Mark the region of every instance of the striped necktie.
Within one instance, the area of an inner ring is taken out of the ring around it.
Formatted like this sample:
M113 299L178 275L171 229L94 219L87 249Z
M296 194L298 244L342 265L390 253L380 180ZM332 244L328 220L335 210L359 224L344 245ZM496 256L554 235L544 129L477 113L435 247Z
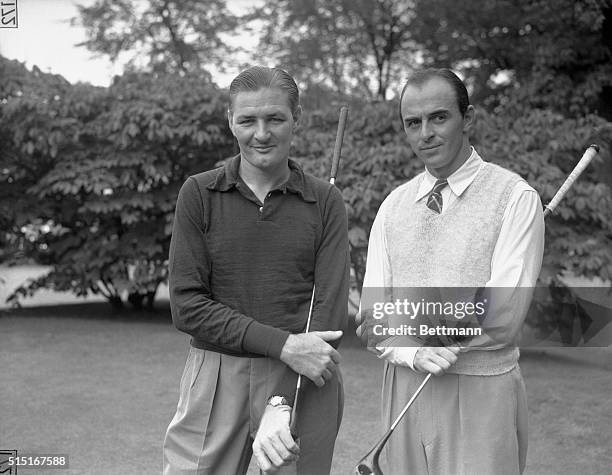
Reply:
M440 214L442 210L443 202L441 192L442 190L448 183L446 179L439 179L435 182L434 186L428 196L427 201L427 207L439 214Z

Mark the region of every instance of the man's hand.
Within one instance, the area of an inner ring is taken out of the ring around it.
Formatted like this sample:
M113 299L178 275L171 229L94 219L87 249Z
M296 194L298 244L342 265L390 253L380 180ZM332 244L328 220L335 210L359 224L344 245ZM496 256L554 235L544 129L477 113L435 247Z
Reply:
M281 360L297 373L306 376L315 383L318 387L322 387L326 381L331 378L336 366L340 361L340 354L326 341L332 341L342 337L342 331L315 331L310 333L294 334L290 335L283 346L280 357Z
M444 374L457 360L457 355L461 349L457 346L449 346L447 347L420 347L416 352L413 365L416 370L423 372L431 373L437 376Z
M275 406L267 405L263 415L252 447L258 465L264 473L273 473L282 466L294 462L299 457L299 447L292 438L289 427L291 411L291 406Z

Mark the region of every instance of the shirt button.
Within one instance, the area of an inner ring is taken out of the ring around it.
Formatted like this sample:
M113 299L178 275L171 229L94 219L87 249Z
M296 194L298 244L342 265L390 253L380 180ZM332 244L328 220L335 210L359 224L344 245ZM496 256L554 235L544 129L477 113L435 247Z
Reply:
M259 212L263 212L263 206L261 207L259 207Z

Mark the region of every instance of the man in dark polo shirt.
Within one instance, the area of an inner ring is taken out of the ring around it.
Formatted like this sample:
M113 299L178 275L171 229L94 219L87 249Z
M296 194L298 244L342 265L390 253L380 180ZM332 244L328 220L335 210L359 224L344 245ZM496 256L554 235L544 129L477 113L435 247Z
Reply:
M241 152L222 167L190 177L183 186L178 197L170 253L170 293L173 321L178 329L192 335L190 351L180 385L178 409L168 429L164 444L164 474L245 474L253 452L262 471L272 470L297 460L298 474L329 473L335 440L342 415L343 395L336 348L347 320L348 278L349 273L347 219L341 195L333 185L308 175L288 157L293 134L301 113L298 90L291 76L277 68L252 67L240 73L230 85L229 123ZM288 430L298 372L307 378L301 394L297 423L300 440L299 448ZM310 333L304 334L314 284L316 288Z

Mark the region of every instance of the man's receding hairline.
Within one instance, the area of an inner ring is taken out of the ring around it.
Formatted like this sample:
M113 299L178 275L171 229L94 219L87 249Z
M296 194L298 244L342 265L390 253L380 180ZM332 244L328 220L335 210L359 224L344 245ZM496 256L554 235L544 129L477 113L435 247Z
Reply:
M447 68L426 68L428 69L418 70L413 72L407 77L401 92L398 110L401 122L403 122L402 111L402 104L406 91L410 87L414 87L420 90L424 87L432 80L437 78L448 84L453 91L454 95L460 114L464 117L470 105L470 100L468 92L464 82L451 70Z
M453 103L454 103L458 111L461 113L459 106L459 98L454 88L448 81L443 78L437 77L431 77L422 82L420 81L414 83L408 82L404 91L400 104L400 110L402 110L402 106L401 104L406 96L406 92L409 88L414 87L419 91L421 91L426 87L428 83L438 80L443 83L449 88L452 95L454 99ZM446 107L444 108L439 108L429 113L432 114L437 112L446 111L450 110Z

